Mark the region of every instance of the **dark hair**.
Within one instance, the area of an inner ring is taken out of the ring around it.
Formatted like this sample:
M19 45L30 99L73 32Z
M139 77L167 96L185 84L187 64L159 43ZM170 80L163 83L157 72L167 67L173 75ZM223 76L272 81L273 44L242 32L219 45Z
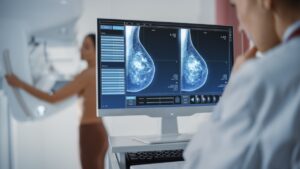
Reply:
M95 48L96 46L96 35L93 33L91 33L87 35L86 38L90 38L92 41Z

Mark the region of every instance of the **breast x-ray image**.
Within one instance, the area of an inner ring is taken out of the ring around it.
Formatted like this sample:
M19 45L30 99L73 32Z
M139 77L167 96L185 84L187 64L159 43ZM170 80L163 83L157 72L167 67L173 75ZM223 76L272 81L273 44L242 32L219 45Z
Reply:
M125 27L126 51L126 92L144 94L181 92L197 92L207 87L206 84L218 83L218 82L222 75L209 78L209 70L208 61L211 66L219 64L213 71L216 74L225 64L218 58L222 56L223 51L216 51L211 48L212 44L221 49L226 47L226 42L218 37L223 34L220 32L211 32L207 34L203 31L187 29L188 28L162 28L154 27L132 26L130 25ZM213 37L212 40L207 39L206 37ZM210 60L207 58L213 58Z
M204 85L207 80L208 74L208 67L204 59L203 58L195 48L192 41L191 34L189 29L180 29L181 45L181 87L182 91L188 91L186 92L194 91L200 88Z
M194 91L202 87L206 82L208 75L208 67L205 61L193 44L191 36L190 29L177 29L174 33L174 30L166 33L167 29L152 29L158 31L161 36L168 34L170 41L167 42L170 44L161 44L165 42L155 41L154 33L145 33L147 32L151 32L150 29L143 28L145 37L147 35L147 45L143 45L140 38L140 34L141 26L126 26L125 30L126 32L126 74L127 92L139 92L145 89L155 81L156 73L158 73L157 78L161 78L162 74L166 74L167 69L174 69L174 74L170 73L162 78L166 79L170 79L175 76L179 76L178 83L170 82L173 89L177 89L181 87L181 91L189 92ZM172 60L176 62L173 66L168 65L164 62L165 66L161 65L160 59L167 60ZM156 72L156 66L160 67L164 67L165 71L163 72ZM165 51L163 52L152 52L151 56L148 51L153 51L153 46L158 47L155 51ZM174 51L174 54L171 54L167 51ZM159 49L163 47L171 49ZM170 46L172 42L173 46ZM166 68L167 65L170 68ZM165 84L166 87L169 84ZM160 86L163 87L162 83Z
M130 26L125 27L126 33L125 32L126 46L126 90L127 92L141 95L148 94L154 95L171 93L180 91L180 43L178 37L178 28L149 27L141 26Z
M152 58L144 47L140 40L139 34L140 30L140 26L126 26L126 64L127 70L126 68L127 90L129 92L138 92L148 87L151 83L152 82L155 75L155 65Z

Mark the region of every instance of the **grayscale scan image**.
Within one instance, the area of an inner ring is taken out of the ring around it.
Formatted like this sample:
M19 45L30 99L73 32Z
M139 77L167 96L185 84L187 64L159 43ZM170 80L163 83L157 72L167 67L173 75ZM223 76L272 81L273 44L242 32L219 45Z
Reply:
M182 91L188 91L186 92L194 91L200 88L206 83L208 75L208 67L204 59L203 58L195 48L193 44L191 36L190 29L180 29L181 43L181 87Z
M150 85L154 78L155 72L155 66L153 60L149 54L140 41L139 33L140 31L140 27L138 26L126 26L125 31L126 29L126 67L127 91L130 92L138 92L146 88Z

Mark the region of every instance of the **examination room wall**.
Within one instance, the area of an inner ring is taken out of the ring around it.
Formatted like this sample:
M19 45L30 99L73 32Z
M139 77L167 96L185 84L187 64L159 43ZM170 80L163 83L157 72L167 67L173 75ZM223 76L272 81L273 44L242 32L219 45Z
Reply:
M54 115L41 120L28 122L18 122L12 119L13 151L13 163L14 169L64 169L69 168L76 169L80 169L78 141L78 129L81 113L80 101L74 103L69 107L61 111ZM96 18L113 18L160 21L186 22L203 23L209 24L215 22L215 9L213 0L163 0L154 0L150 1L144 0L87 0L83 2L83 13L77 24L77 45L75 50L78 50L85 35L90 32L96 32ZM160 131L160 118L151 118L143 116L136 116L134 117L105 117L104 121L110 135L133 135L158 134ZM196 130L199 123L209 118L207 114L198 114L191 117L179 118L180 132L192 132ZM64 70L67 66L62 63L56 65L57 69ZM52 48L53 53L60 53ZM79 53L74 57L79 58Z

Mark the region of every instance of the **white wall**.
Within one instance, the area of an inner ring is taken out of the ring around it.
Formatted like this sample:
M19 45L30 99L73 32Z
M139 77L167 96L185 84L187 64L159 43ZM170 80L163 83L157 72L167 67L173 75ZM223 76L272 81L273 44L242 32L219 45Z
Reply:
M80 109L75 102L70 108L63 110L58 114L39 121L22 123L13 121L14 139L14 151L15 169L80 169L78 142L78 129L80 114ZM83 10L82 16L77 25L78 41L78 47L80 46L83 38L88 32L96 32L96 18L121 18L143 20L163 21L184 22L207 23L214 23L214 1L212 0L127 0L85 0ZM144 117L116 117L112 118L105 118L105 122L110 135L125 135L148 134L157 134L160 130L160 119ZM191 132L196 131L197 125L202 121L207 119L209 115L203 114L199 114L194 116L185 118L180 118L179 123L181 132ZM58 69L63 69L64 65L58 65Z
M9 125L8 125L9 123L7 119L8 119L7 106L7 99L0 87L0 151L0 168L3 169L9 168L9 155L10 157L9 150ZM1 84L1 80L0 82Z
M83 14L81 18L78 23L78 37L80 43L82 39L87 32L96 32L96 18L105 18L128 19L157 21L189 22L200 23L215 23L215 0L150 0L152 1L146 0L84 0Z

